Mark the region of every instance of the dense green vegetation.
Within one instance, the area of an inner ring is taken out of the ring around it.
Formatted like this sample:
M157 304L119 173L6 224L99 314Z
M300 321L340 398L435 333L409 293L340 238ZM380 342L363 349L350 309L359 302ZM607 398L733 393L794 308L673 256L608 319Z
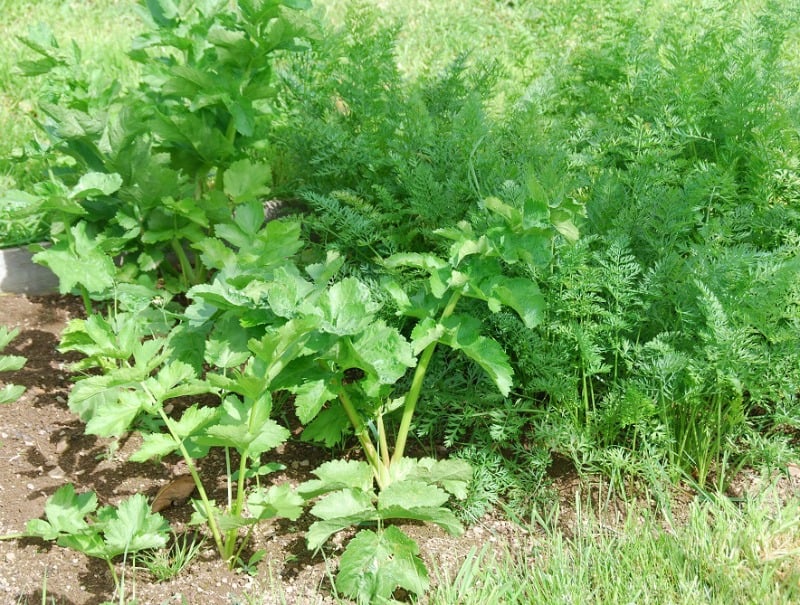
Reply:
M138 461L178 452L190 464L216 446L236 453L235 500L222 512L200 491L199 519L207 524L222 558L236 566L241 527L268 516L297 516L304 501L318 497L309 545L316 548L341 527L401 517L434 522L457 534L461 525L445 503L452 494L460 520L472 520L498 503L519 520L547 498L544 475L554 455L569 460L580 473L604 473L620 494L645 490L667 508L669 486L687 480L701 492L720 491L743 465L779 470L796 458L800 411L800 90L800 4L796 2L540 2L388 3L321 2L313 11L303 1L153 2L133 51L106 64L39 27L26 40L22 71L40 84L4 94L4 105L27 101L40 129L33 140L16 122L2 159L2 213L53 241L37 258L60 276L62 291L83 295L89 318L68 327L61 348L85 354L69 403L94 435L119 436L134 429L146 436ZM341 594L381 602L398 586L413 594L425 591L428 576L412 541L393 531L362 530L342 559ZM364 451L364 465L332 461L298 492L246 489L246 479L267 472L261 460L289 434L276 420L292 404L308 439L330 447L356 442ZM220 407L191 406L175 419L163 411L170 399L209 393L219 397ZM409 438L426 457L435 443L451 452L447 462L406 456ZM519 598L525 603L547 598L547 587L528 577ZM369 576L366 561L382 561L392 553L402 561L383 575ZM265 222L263 204L284 199L284 218ZM719 585L703 586L714 602L731 602ZM632 556L643 556L642 534L631 527ZM659 552L670 562L680 548L667 539ZM401 504L397 490L416 495L417 504ZM126 10L121 2L105 2L102 10ZM0 81L19 79L3 64ZM553 566L571 556L552 551Z

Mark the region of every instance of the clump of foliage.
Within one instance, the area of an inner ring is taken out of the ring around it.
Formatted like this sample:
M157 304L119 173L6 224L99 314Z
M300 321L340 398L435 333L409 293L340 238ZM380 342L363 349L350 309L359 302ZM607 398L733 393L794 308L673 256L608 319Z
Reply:
M602 22L556 79L559 124L570 124L568 143L572 160L591 180L584 183L587 199L586 237L575 247L557 249L551 273L543 275L543 292L549 304L547 316L536 333L524 333L512 318L494 318L501 342L514 343L527 409L545 403L533 416L539 441L572 458L580 466L607 469L614 464L602 458L622 447L658 455L702 483L722 474L721 463L731 455L743 454L748 431L787 426L787 410L795 408L800 383L791 342L796 342L798 229L794 175L799 150L793 125L800 104L797 92L786 84L791 67L787 54L795 43L799 24L776 3L768 3L731 28L729 11L718 4L701 14L690 10L674 20L656 22L647 11ZM531 102L528 112L539 117L543 107Z
M39 252L35 258L59 275L62 292L80 291L86 299L111 297L116 283L134 281L152 288L161 283L173 293L204 280L208 272L196 255L191 255L191 245L213 232L214 225L229 219L236 205L269 194L271 181L270 125L274 102L273 64L279 53L299 49L300 32L287 9L306 9L309 3L301 0L241 1L233 8L225 1L149 1L140 11L151 29L135 39L129 57L140 65L139 86L123 88L118 82L104 80L84 69L79 47L61 48L49 30L39 28L22 40L38 57L20 65L26 76L49 76L38 103L38 124L48 138L39 151L47 162L48 178L25 192L7 192L20 206L18 216L48 213L52 246Z
M432 251L442 244L433 232L482 211L477 207L482 197L496 191L499 182L520 177L518 162L505 160L486 105L496 83L495 65L471 61L465 54L445 70L411 82L405 81L397 65L395 46L400 29L380 24L377 14L362 7L348 11L343 27L311 42L311 51L291 58L281 74L287 86L282 96L284 110L276 123L276 144L280 157L282 186L298 194L312 210L303 222L313 241L341 252L353 270L366 275L374 266L375 258L403 251Z

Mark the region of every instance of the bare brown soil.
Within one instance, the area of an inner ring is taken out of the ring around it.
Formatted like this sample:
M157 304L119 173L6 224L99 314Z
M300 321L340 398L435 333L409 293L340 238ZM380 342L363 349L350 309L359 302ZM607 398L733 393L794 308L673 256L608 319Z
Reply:
M21 332L4 353L23 355L29 359L24 369L1 378L28 387L22 399L0 410L0 536L23 531L27 520L43 516L44 500L65 483L73 483L78 491L95 490L101 504L114 504L137 492L152 498L174 476L177 460L141 465L126 460L140 445L135 435L116 442L83 434L83 425L67 408L67 397L72 383L68 366L72 359L57 350L60 333L68 319L82 315L82 304L73 297L0 295L0 323ZM325 556L313 556L306 548L303 534L312 520L305 516L295 522L279 521L259 525L251 542L251 552L266 548L267 554L252 575L227 569L208 540L197 558L178 576L158 584L146 570L125 567L125 596L141 605L183 604L222 605L287 603L308 604L332 604L330 578L349 533L335 536ZM0 541L0 604L40 604L45 592L48 605L98 605L115 597L112 580L106 563L49 543L27 538ZM406 525L403 529L418 541L427 564L452 578L471 549L487 546L524 553L537 538L497 514L490 514L456 539L429 525ZM632 506L642 508L653 505L645 500L608 498L608 484L596 478L579 479L568 464L555 464L551 470L550 502L544 505L559 509L558 528L569 535L576 521L575 502L601 503L605 522L611 525L623 523ZM287 468L272 479L296 484L310 478L309 472L328 457L328 452L294 439L276 452L275 459ZM220 502L226 498L224 459L212 456L203 461L201 472L205 487ZM192 505L185 503L162 510L176 533L186 532ZM672 497L673 520L679 522L695 494L678 488ZM734 484L735 496L755 488L752 477L744 473ZM785 489L796 494L797 486L790 482Z

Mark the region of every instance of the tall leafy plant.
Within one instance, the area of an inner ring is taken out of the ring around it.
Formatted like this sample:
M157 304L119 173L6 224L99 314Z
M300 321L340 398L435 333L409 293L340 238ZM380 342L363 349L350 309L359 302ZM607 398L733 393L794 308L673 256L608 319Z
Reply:
M207 269L189 247L210 233L213 225L230 219L232 209L241 203L266 196L271 189L270 136L275 89L272 80L273 64L279 52L297 50L301 33L285 9L306 9L310 4L302 0L242 0L233 4L223 0L143 1L140 12L150 28L136 39L129 55L141 67L138 87L124 90L116 82L100 82L83 65L79 48L62 49L48 30L37 30L22 40L38 57L19 66L27 76L49 76L40 101L39 125L48 138L41 151L50 166L48 177L28 192L12 192L22 204L21 214L50 214L52 246L37 253L36 260L50 267L61 279L61 291L79 290L85 299L110 297L116 283L140 280L155 286L159 277L170 290L182 290L205 279ZM92 270L75 270L78 265Z

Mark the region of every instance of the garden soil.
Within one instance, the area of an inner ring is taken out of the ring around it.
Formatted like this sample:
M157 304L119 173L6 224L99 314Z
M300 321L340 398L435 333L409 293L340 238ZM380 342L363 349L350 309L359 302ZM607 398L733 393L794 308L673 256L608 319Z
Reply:
M57 351L61 331L69 319L82 316L82 305L76 297L0 295L0 323L21 332L4 353L27 356L28 362L22 370L4 375L1 380L23 385L27 390L20 400L0 410L0 536L22 532L28 519L42 517L46 498L67 482L74 484L78 492L94 490L101 505L116 504L133 494L142 493L151 498L181 470L176 459L144 464L126 461L140 443L135 435L116 441L84 435L82 423L68 410L67 400L72 381L68 365L77 359ZM325 553L312 554L305 547L304 532L313 520L305 516L294 522L279 520L258 525L244 559L261 548L268 554L250 572L226 570L210 541L204 541L199 554L177 577L158 583L147 570L119 564L115 568L124 580L124 601L120 601L106 563L41 540L25 538L0 540L0 605L35 605L46 599L47 605L97 605L110 600L141 605L316 604L334 603L330 578L350 532L341 532L332 539ZM538 538L497 514L488 514L456 539L429 525L404 525L402 529L418 541L424 560L440 576L454 577L469 552L485 548L516 551L528 561L532 545ZM548 492L559 511L560 528L568 534L576 516L569 511L582 493L603 498L602 482L578 478L568 465L554 465ZM284 471L269 476L275 482L290 481L294 486L311 477L309 472L326 459L327 452L293 438L270 457L286 466ZM201 476L210 496L220 502L226 499L224 459L211 456L202 461ZM178 535L189 534L190 503L166 507L162 512ZM622 523L632 502L623 507L605 506L609 524ZM693 497L687 490L678 490L672 510L679 517Z

